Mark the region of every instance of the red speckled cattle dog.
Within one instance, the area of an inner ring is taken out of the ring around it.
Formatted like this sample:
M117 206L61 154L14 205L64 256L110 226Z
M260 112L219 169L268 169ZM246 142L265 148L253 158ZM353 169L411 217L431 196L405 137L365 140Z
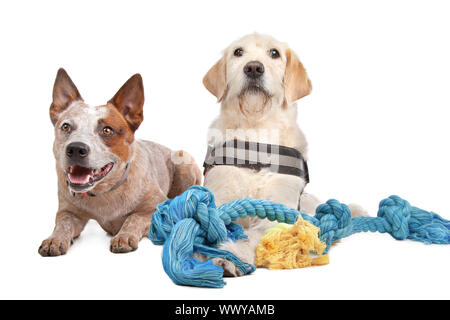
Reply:
M148 233L151 214L155 211L156 205L183 192L190 186L201 183L201 173L193 158L185 152L181 151L174 152L157 143L135 139L134 134L143 120L144 93L142 79L139 74L132 76L106 105L90 106L83 101L76 87L66 72L61 68L57 74L53 90L53 101L50 107L50 117L55 129L54 151L58 180L58 192L59 204L54 231L50 237L42 242L38 252L43 256L57 256L66 254L74 238L78 237L90 219L95 219L105 231L113 236L109 249L115 253L126 253L137 249L140 239Z

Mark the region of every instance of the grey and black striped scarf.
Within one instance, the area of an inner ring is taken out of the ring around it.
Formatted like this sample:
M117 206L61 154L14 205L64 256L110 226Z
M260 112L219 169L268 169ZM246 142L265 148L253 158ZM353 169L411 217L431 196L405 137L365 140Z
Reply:
M294 175L304 179L306 183L309 183L309 175L307 163L303 158L302 154L296 149L284 146L269 144L236 140L232 140L213 146L209 144L204 164L204 175L208 170L217 165L229 165L257 170L266 168L275 173Z

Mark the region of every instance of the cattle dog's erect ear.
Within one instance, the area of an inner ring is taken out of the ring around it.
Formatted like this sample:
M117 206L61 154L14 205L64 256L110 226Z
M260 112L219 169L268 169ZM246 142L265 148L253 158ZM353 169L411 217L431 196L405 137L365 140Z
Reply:
M219 102L224 98L227 87L226 78L226 60L225 55L206 73L203 79L203 83L207 90L217 97Z
M70 78L66 71L62 68L60 68L57 73L53 89L53 99L52 103L50 107L50 117L53 124L57 123L58 116L61 112L65 110L71 103L77 100L82 100L81 96L73 82Z
M288 103L292 103L303 97L307 95L311 92L312 88L311 82L307 74L305 69L302 64L293 52L289 48L286 51L286 58L287 58L284 81L285 96Z
M123 116L127 122L130 128L134 131L138 128L143 120L144 91L142 78L140 74L135 74L123 85L115 95L109 102L115 106Z

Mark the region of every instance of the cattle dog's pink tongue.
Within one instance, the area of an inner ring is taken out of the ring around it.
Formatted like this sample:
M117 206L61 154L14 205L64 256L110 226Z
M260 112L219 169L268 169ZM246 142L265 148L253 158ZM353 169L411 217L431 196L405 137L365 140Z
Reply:
M84 184L88 183L90 178L92 175L92 169L79 166L75 165L76 166L73 166L69 174L68 173L68 177L71 183L76 184Z

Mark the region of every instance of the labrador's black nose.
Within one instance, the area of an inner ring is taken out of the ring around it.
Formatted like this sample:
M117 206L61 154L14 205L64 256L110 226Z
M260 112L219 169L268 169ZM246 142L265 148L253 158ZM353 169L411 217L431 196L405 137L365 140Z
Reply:
M73 142L68 145L66 149L66 155L70 158L74 160L85 158L87 155L88 157L89 151L90 151L89 146L84 143L80 142Z
M247 63L244 68L243 70L244 72L249 78L256 79L262 76L265 70L264 67L264 65L258 61L252 61L248 63Z

